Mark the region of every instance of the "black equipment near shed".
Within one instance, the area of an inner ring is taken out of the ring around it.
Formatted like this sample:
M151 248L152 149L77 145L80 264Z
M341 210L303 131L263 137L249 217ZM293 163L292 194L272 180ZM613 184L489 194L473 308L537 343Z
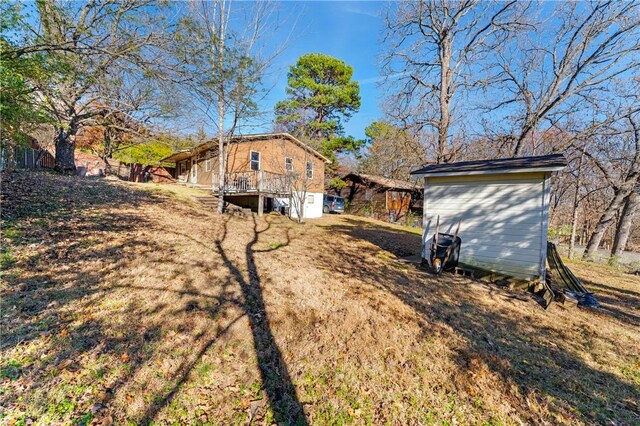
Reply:
M443 270L450 271L454 270L458 265L459 256L461 244L461 239L458 235L460 228L461 221L459 221L456 229L455 234L439 233L439 218L438 216L435 232L430 249L430 255L431 267L436 274L440 274Z

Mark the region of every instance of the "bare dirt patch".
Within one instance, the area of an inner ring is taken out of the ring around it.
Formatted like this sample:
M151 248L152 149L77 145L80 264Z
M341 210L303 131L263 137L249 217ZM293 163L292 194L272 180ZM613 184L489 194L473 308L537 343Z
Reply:
M2 312L0 421L9 424L119 424L123 423L262 424L403 424L638 423L640 399L638 305L640 290L639 278L583 264L570 264L600 298L605 308L601 313L555 304L546 312L525 294L446 275L437 278L397 260L419 249L419 236L401 228L345 216L333 216L299 225L279 216L246 219L214 215L183 196L150 186L56 176L44 173L16 173L2 176Z

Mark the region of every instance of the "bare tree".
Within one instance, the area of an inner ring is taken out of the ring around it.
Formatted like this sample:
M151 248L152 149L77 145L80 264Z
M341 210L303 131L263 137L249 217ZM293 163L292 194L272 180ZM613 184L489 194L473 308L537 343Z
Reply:
M578 219L579 208L580 198L580 191L582 183L582 179L584 159L584 152L586 149L586 147L581 151L575 177L574 195L573 204L573 210L571 222L571 231L569 245L568 256L572 260L574 253Z
M230 0L209 1L203 0L191 4L187 14L181 23L180 30L172 48L172 62L169 66L174 74L174 78L185 90L185 94L207 119L207 124L216 129L218 145L218 212L223 214L227 155L227 140L232 137L242 122L258 114L256 101L260 94L262 77L273 56L267 57L262 56L259 42L267 28L267 23L271 8L266 2L252 3L250 11L237 11ZM232 18L236 12L248 12L240 25L232 26Z
M610 263L616 264L626 247L634 220L634 218L640 208L640 185L638 185L629 195L626 199L620 214L620 218L617 225L615 236L611 251Z
M509 38L510 34L522 26L524 7L514 1L503 2L482 2L474 0L446 1L433 0L403 2L392 8L387 16L385 39L389 46L389 52L384 59L383 69L390 93L392 109L390 113L396 120L404 121L418 132L425 128L437 131L437 143L434 157L436 163L447 162L452 158L451 130L456 106L454 99L462 96L471 89L486 86L492 78L482 70L482 61Z
M586 154L593 162L601 172L613 192L613 197L602 213L591 235L583 257L587 259L591 259L599 246L605 233L615 218L616 213L622 209L625 201L636 188L640 179L640 124L637 116L627 116L628 126L622 135L628 141L617 149L602 142L597 146L607 154L614 152L622 153L616 162L603 160L609 158L609 155L600 155L586 152ZM608 135L604 135L608 140L615 139Z
M314 166L314 161L315 155L312 151L308 143L305 143L299 169L301 171L294 170L285 174L289 180L291 199L290 217L294 217L295 212L295 218L300 223L304 222L306 212L305 207L308 202L308 193L311 187L315 173ZM314 203L323 203L322 196L320 200L313 200Z
M102 132L100 145L91 147L102 157L108 167L110 158L120 151L148 142L158 135L167 132L167 120L176 118L181 108L180 96L176 96L172 86L166 82L164 72L158 67L146 66L143 73L137 67L122 64L110 69L107 75L97 83L96 105L101 111L86 123L95 125ZM156 63L155 59L150 57L146 60ZM161 51L157 57L162 57Z
M317 154L310 145L309 140L304 140L302 145L297 145L295 149L291 149L291 144L282 138L280 146L280 155L272 156L269 165L269 169L275 171L275 175L270 176L267 189L272 193L284 195L276 198L287 198L285 202L280 205L288 206L288 216L300 223L304 222L309 193L312 188L325 183L313 179L317 176L315 168L318 164ZM322 200L312 200L315 202L322 202Z
M526 149L526 143L546 120L553 126L566 117L584 110L610 94L617 83L617 77L624 77L640 66L640 4L636 2L614 1L595 2L568 2L555 5L551 16L538 23L535 30L527 32L527 37L507 46L503 45L497 52L500 83L498 97L503 99L488 108L492 112L505 107L509 109L508 116L513 118L514 128L509 133L510 150L512 155L521 155ZM550 41L548 34L556 34Z
M32 27L26 18L24 24L34 36L34 43L17 50L12 54L23 55L36 53L43 55L48 70L46 79L34 79L31 83L37 91L36 101L53 119L56 130L55 143L55 169L61 172L74 172L75 136L83 126L95 123L94 118L105 112L105 104L100 101L98 86L118 66L134 66L142 68L147 62L147 49L154 45L160 45L164 31L156 31L154 15L150 10L156 6L153 0L138 1L130 0L119 1L101 0L84 3L48 0L38 1L39 27Z
M363 172L395 179L406 180L410 179L410 172L424 164L427 160L424 147L408 131L382 121L377 121L370 124L365 130L368 145L358 168Z
M305 215L305 205L307 200L308 186L308 181L304 173L287 173L288 184L290 191L289 217L297 220L298 223L303 223Z

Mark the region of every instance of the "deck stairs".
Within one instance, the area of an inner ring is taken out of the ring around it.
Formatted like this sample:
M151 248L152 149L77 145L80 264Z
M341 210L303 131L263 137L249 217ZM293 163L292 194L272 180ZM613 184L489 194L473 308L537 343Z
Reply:
M218 197L213 195L207 195L197 196L193 195L191 198L211 210L217 210L220 201ZM251 209L238 206L225 201L225 212L238 216L243 217L250 217L252 213Z
M218 207L219 198L211 192L211 186L209 185L196 184L187 182L176 182L176 184L196 189L201 191L203 195L191 195L191 199L201 204L211 210L216 211ZM225 201L225 212L242 217L250 217L252 213L251 209L242 207Z

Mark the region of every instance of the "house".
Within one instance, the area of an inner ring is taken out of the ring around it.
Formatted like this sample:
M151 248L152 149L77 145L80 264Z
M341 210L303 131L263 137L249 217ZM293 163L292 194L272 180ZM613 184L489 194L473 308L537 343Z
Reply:
M526 280L545 280L547 248L548 213L551 187L550 178L553 172L561 170L568 164L562 154L544 156L462 162L427 166L410 173L414 176L424 178L423 240L422 261L429 263L429 248L439 216L439 232L453 234L459 221L461 225L459 235L462 241L459 262L468 266Z
M322 217L325 164L330 163L329 159L288 133L273 133L236 136L227 139L227 160L223 191L226 200L237 205L250 208L260 214L266 211L290 211L294 217L301 215L305 218ZM175 163L174 177L177 181L198 187L210 189L215 193L220 192L218 140L205 142L189 150L178 151L160 161L167 163Z
M358 173L350 173L341 178L347 185L338 192L347 200L347 210L352 214L364 215L391 222L396 222L406 219L407 214L411 211L414 203L419 198L421 187L415 183L380 176Z

